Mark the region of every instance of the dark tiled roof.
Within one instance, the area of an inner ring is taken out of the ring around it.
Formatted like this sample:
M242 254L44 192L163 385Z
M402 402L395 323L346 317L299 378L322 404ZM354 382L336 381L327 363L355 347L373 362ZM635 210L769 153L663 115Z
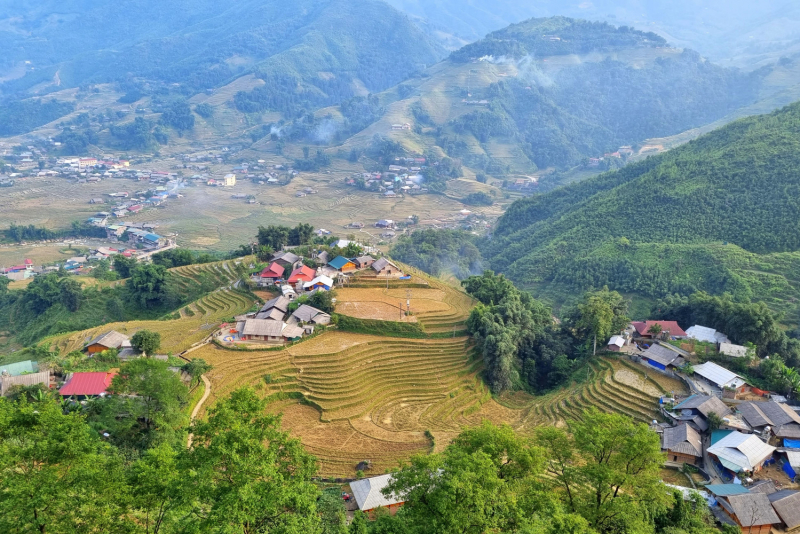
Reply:
M685 423L678 426L664 429L662 441L663 445L663 449L673 452L691 455L698 457L702 456L702 447L700 434L694 429Z

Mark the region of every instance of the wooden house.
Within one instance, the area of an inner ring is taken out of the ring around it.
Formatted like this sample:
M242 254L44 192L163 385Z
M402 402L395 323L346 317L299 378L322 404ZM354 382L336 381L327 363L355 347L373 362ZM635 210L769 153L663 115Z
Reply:
M702 460L702 444L701 437L698 431L685 422L675 427L670 427L664 428L662 436L662 449L667 453L667 461L681 463L686 463L692 465L696 465Z
M109 331L99 336L88 343L84 350L90 354L100 353L112 349L121 350L131 347L130 341L128 337L115 331Z
M357 270L357 266L353 261L346 258L342 256L338 256L332 260L328 262L328 265L342 273L346 273L353 272Z
M385 258L380 258L373 263L371 267L378 277L393 277L398 278L404 275L399 267L389 260Z
M369 268L375 261L375 259L368 255L367 256L357 257L354 261L356 265L359 270Z

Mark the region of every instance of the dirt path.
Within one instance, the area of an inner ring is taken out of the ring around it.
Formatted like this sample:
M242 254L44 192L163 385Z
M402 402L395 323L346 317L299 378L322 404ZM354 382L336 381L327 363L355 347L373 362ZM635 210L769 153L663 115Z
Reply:
M201 379L203 380L205 387L204 393L200 400L193 410L190 417L190 423L195 420L201 408L207 399L210 395L211 389L211 383L205 375L201 375ZM189 433L187 447L191 448L193 439L193 435Z

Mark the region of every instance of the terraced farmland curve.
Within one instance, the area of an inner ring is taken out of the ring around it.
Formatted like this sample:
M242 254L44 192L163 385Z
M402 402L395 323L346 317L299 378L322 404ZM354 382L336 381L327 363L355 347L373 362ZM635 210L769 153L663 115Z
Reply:
M222 321L250 310L256 301L244 290L226 288L215 291L180 309L180 318L172 320L149 320L112 323L86 330L46 338L43 343L50 343L53 348L64 354L74 350L81 350L88 341L101 334L111 330L115 330L130 337L139 330L151 330L161 334L161 352L177 354L186 350L212 333Z

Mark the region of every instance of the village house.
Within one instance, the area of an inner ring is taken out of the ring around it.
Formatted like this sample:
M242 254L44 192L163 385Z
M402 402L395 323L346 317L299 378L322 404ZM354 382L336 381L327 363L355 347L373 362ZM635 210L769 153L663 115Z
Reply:
M367 268L371 266L375 261L370 255L359 257L353 260L359 270Z
M286 269L293 269L295 264L302 259L295 254L289 251L283 251L274 255L272 259L273 262L277 263Z
M784 445L788 447L800 443L800 415L786 404L771 401L757 402L748 401L740 404L736 407L744 419L752 429L762 434L768 429L773 435L784 440ZM787 445L787 440L791 442Z
M626 344L626 340L624 337L617 335L612 336L607 345L607 350L614 352L620 352Z
M786 531L791 531L800 526L800 491L786 489L786 490L777 491L767 494L769 500L773 508L781 520L781 525Z
M291 301L295 300L298 296L294 288L288 285L282 285L281 288L282 296L283 296Z
M702 459L702 442L701 437L698 431L687 423L682 423L675 427L665 427L662 436L662 450L666 451L667 455L667 461L697 465Z
M31 386L39 384L50 385L50 373L48 369L40 370L37 362L28 360L11 364L0 364L0 396L5 396L10 389L14 386Z
M316 275L316 271L308 266L302 265L293 271L290 276L287 282L291 285L295 285L299 283L304 283L312 281Z
M770 534L773 527L778 525L782 522L773 508L767 495L760 493L746 493L731 495L718 499L718 502L722 508L740 527L743 533L752 534Z
M662 345L654 344L645 351L641 356L644 361L653 367L662 370L674 370L684 365L685 361L681 354L667 345Z
M726 335L711 328L698 325L695 325L686 330L687 338L692 339L697 341L715 343L730 342Z
M90 397L105 396L111 384L116 372L77 372L71 374L58 393L63 397L75 397L79 400Z
M710 413L714 413L721 418L732 415L731 411L718 397L702 395L692 395L675 406L673 410L678 416L678 420L687 422L694 425L697 430L704 433L708 428L708 418Z
M330 324L331 320L331 316L324 312L309 305L303 304L293 313L289 319L289 324L303 324L326 325Z
M284 267L276 262L274 262L263 270L259 276L260 280L259 285L264 286L272 285L282 279L285 271Z
M380 220L375 223L375 227L380 228L394 228L395 222L392 220L387 220L383 219L385 220Z
M650 331L653 326L657 325L661 327L661 335L665 335L666 337L681 338L685 338L687 334L675 321L648 320L643 322L633 322L632 325L636 331L639 337L652 339L654 336Z
M334 283L333 279L327 276L323 275L319 275L310 282L303 284L304 290L311 292L320 290L329 291L334 287Z
M721 390L727 389L734 390L736 394L745 393L749 388L744 379L732 372L712 362L704 362L706 363L694 366L694 375L701 377L709 384Z
M327 251L321 251L313 257L314 260L316 264L321 265L325 265L328 263L329 259L329 255Z
M374 477L361 479L350 483L350 487L359 510L365 513L369 513L374 511L379 508L384 508L394 515L400 507L404 504L404 500L394 495L388 497L383 494L382 490L390 484L393 475L387 474Z
M710 457L733 475L741 473L755 473L761 470L765 463L772 458L775 448L765 443L754 434L744 434L737 431L733 431L709 447L706 451Z
M109 350L121 350L131 347L130 339L123 334L112 330L101 335L89 342L84 349L88 354L94 354Z
M340 272L345 273L353 272L357 270L356 264L352 261L342 256L338 256L330 261L328 265Z
M398 278L403 276L403 273L397 265L385 258L380 258L373 263L371 267L376 274L376 276L389 278L393 277Z

